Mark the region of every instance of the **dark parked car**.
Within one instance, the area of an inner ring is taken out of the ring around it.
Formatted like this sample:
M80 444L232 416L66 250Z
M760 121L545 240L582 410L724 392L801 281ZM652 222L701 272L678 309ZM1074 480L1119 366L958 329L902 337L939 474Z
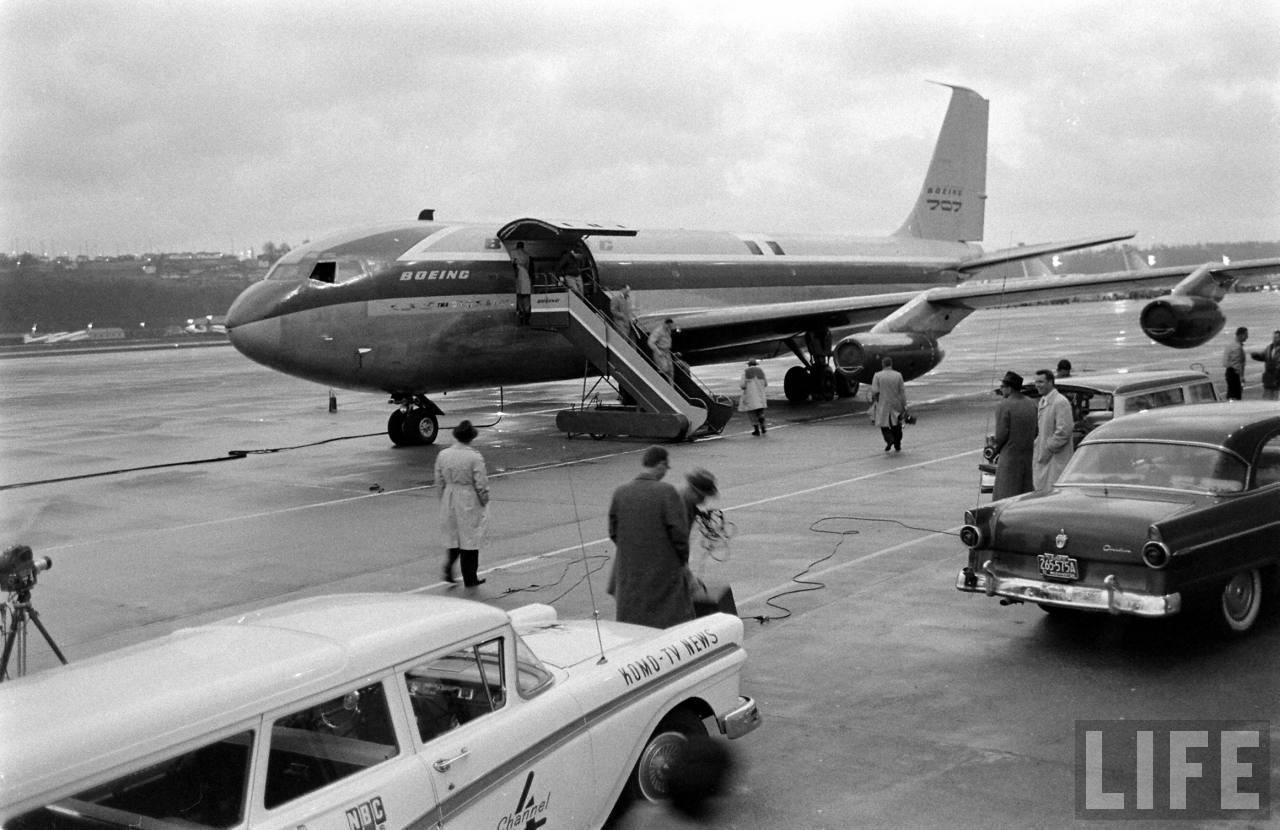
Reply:
M1083 440L1058 482L1050 490L997 501L967 512L961 537L969 549L969 564L958 575L956 588L1017 602L1036 602L1049 613L1098 611L1160 618L1191 609L1201 610L1223 632L1240 635L1254 625L1265 598L1280 594L1280 406L1273 402L1234 402L1172 407L1138 413L1100 426Z
M1073 376L1057 381L1057 388L1071 403L1074 420L1073 439L1075 446L1092 430L1116 417L1161 407L1217 401L1216 392L1210 377L1203 372L1188 370L1152 370L1131 372L1111 372ZM994 451L994 435L988 435L979 467L981 493L992 493L998 455ZM1040 396L1034 384L1029 382L1023 385L1023 394L1034 399Z

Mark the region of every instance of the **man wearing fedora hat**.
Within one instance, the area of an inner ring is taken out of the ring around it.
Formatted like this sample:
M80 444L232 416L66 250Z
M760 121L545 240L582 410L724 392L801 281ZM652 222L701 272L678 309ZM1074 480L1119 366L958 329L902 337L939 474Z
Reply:
M1017 372L1007 371L998 390L1002 397L995 414L995 439L992 448L998 456L992 500L996 500L1031 491L1033 487L1033 463L1034 447L1037 430L1037 405L1022 393L1023 379Z

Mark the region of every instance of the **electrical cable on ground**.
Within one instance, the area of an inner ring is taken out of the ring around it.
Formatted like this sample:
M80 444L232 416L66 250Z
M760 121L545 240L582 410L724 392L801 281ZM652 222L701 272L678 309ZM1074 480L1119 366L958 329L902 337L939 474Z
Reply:
M384 432L358 434L338 436L297 445L257 449L237 449L229 450L226 456L170 462L109 470L48 479L22 482L0 485L0 491L57 483L174 467L196 465L243 459L251 455L265 455L317 446L333 442L383 436ZM477 424L478 427L493 427L502 421L503 413L499 412L495 420L487 424ZM441 429L452 429L452 427L441 427Z
M829 553L812 561L790 579L801 587L778 592L766 599L765 604L782 612L780 615L757 615L741 616L745 619L754 620L762 624L791 617L792 613L790 609L774 601L782 597L825 589L827 584L819 581L807 580L802 578L820 564L833 558L849 536L857 535L861 532L856 529L831 530L818 526L825 522L845 520L850 521L883 522L895 524L907 529L936 534L959 536L957 532L912 526L896 519L880 517L854 516L826 516L816 520L808 527L813 532L837 535L841 537Z

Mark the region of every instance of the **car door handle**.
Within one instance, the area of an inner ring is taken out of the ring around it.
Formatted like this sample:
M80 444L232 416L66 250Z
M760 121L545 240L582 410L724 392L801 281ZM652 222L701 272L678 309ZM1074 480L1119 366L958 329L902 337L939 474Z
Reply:
M467 748L463 747L457 755L451 758L437 760L433 763L433 767L438 771L442 773L446 772L451 768L452 764L464 758L469 754Z

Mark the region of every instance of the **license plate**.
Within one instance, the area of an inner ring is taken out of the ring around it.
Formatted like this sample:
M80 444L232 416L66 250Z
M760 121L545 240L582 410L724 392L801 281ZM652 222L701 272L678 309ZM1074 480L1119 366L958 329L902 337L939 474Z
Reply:
M1039 569L1042 575L1050 579L1073 581L1079 579L1078 560L1063 554L1044 553L1039 555Z

